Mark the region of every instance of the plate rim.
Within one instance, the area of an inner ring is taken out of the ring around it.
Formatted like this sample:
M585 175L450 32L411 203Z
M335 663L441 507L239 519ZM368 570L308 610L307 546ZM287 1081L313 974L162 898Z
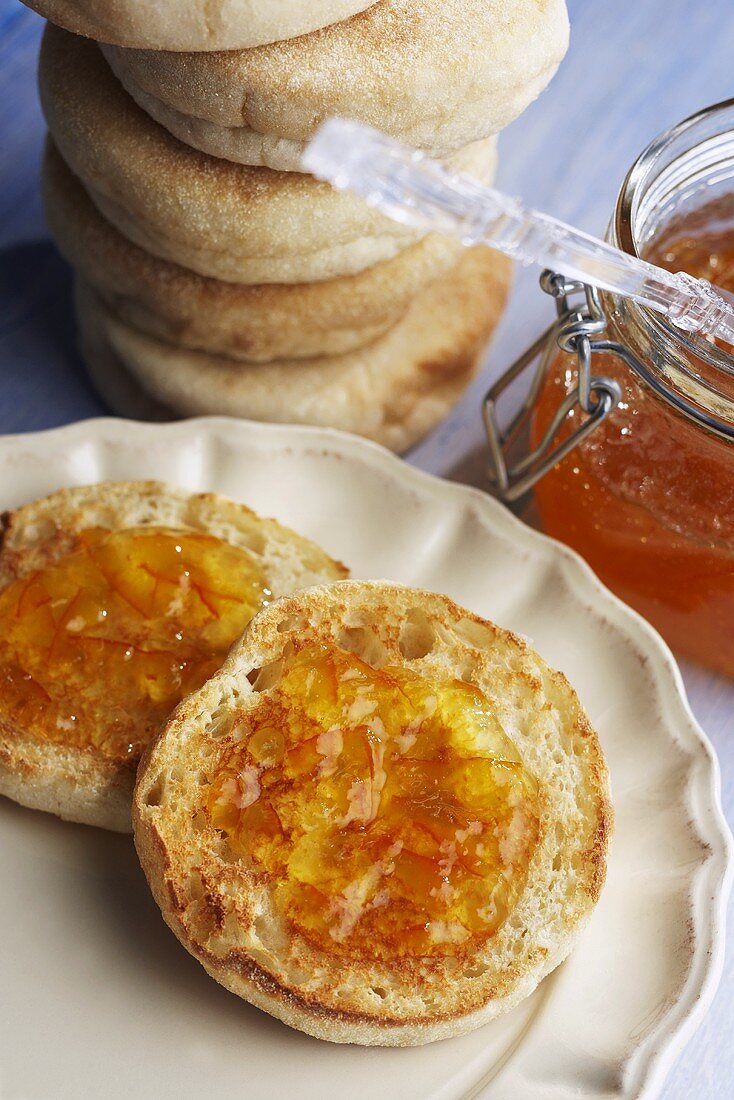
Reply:
M339 430L314 426L264 423L234 417L208 416L159 424L114 417L96 417L38 431L0 434L0 464L10 448L21 442L43 448L65 438L109 439L112 434L129 446L135 434L175 438L202 432L219 438L243 432L265 438L276 446L314 450L360 460L389 476L433 496L448 494L476 507L511 541L545 551L545 556L563 563L563 569L589 593L614 613L609 620L613 630L644 651L652 678L658 685L665 680L672 690L667 697L666 724L674 723L692 750L705 759L706 772L698 783L707 787L704 811L695 823L711 853L702 869L710 904L704 928L700 919L686 983L655 1029L628 1054L619 1097L652 1098L658 1094L672 1066L704 1019L719 985L724 966L727 903L734 879L734 839L722 809L720 767L714 747L690 708L680 669L667 643L645 619L606 588L583 558L575 551L530 526L482 489L426 472L374 442ZM691 916L700 918L691 903ZM486 1095L484 1085L475 1095Z

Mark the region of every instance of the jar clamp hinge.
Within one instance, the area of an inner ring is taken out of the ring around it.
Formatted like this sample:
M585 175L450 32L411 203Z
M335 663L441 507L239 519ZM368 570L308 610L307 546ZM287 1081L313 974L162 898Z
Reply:
M519 357L489 390L483 401L483 416L490 449L491 465L489 475L501 499L511 504L525 493L558 462L589 436L616 407L621 399L621 390L616 380L591 374L593 353L611 353L619 356L633 367L637 365L631 353L618 343L597 338L607 329L607 318L602 308L597 290L581 282L569 280L547 269L541 276L540 283L543 290L556 300L557 320L524 354ZM578 384L557 409L541 441L513 464L510 455L522 432L527 426L547 371L559 349L577 356ZM537 366L522 406L506 427L500 427L497 416L497 404L504 391L537 360ZM587 416L564 440L554 446L555 436L568 415L576 406ZM584 301L573 306L569 297L584 294Z

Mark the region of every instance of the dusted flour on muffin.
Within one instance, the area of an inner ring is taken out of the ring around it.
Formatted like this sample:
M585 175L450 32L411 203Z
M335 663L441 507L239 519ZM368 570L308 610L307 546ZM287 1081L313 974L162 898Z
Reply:
M465 145L497 133L513 121L551 80L567 48L569 31L565 0L383 0L360 16L331 26L323 32L253 50L192 54L103 48L110 65L138 104L180 140L214 156L282 170L299 172L304 145L328 117L339 116L366 123L436 156L447 157Z
M299 36L352 16L375 0L189 0L184 5L177 0L84 0L28 0L28 5L51 22L77 34L121 46L174 51L188 50L203 51L240 49Z
M354 195L337 191L310 176L236 164L201 153L177 140L136 105L112 73L96 45L49 25L44 35L39 62L39 85L42 105L52 138L61 154L106 219L134 243L153 254L209 277L242 284L311 282L355 274L374 264L391 259L425 235L391 220ZM496 162L495 142L488 140L465 146L452 157L450 164L482 181L492 179Z

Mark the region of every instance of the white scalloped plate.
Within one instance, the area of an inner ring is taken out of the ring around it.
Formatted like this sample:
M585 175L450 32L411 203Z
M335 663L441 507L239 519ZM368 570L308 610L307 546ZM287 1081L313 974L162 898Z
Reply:
M0 438L0 496L6 509L64 486L106 479L162 478L186 487L221 491L310 535L362 577L384 577L445 592L470 608L530 637L544 658L570 676L599 731L611 769L617 824L603 899L569 960L514 1012L463 1038L408 1051L340 1047L312 1040L252 1009L213 983L167 931L146 888L130 839L60 822L0 800L3 842L0 858L0 938L3 953L0 1094L4 1100L80 1100L84 1098L287 1098L318 1100L331 1093L354 1100L456 1100L469 1096L495 1100L653 1096L712 999L722 965L730 838L720 809L718 769L711 747L691 715L674 660L653 629L606 591L576 555L531 530L482 493L424 475L374 445L334 432L206 418L163 427L100 419L45 433Z

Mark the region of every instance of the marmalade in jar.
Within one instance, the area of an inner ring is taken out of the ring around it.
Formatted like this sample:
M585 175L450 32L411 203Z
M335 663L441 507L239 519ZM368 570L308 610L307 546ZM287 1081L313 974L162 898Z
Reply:
M734 443L682 415L615 357L608 355L594 369L617 380L622 390L622 403L593 433L536 485L536 498L544 530L579 551L599 576L616 593L653 623L677 652L729 675L734 676ZM684 270L734 292L734 199L705 207L672 223L655 238L646 258L673 271ZM537 443L564 395L575 385L576 367L573 356L560 354L545 382L533 426L533 442ZM626 331L613 331L608 334L624 344ZM567 423L572 427L579 414L575 409ZM705 376L696 359L693 368ZM734 379L728 379L734 396Z
M293 928L313 944L347 956L385 958L457 954L493 936L511 910L523 886L539 832L539 790L482 692L462 680L433 680L401 667L373 668L353 654L329 645L308 643L284 657L279 683L252 708L236 715L233 736L214 769L205 803L211 824L226 836L234 853L268 875L278 908Z
M41 739L96 750L109 760L134 760L172 708L218 670L228 650L257 610L269 601L270 591L254 557L247 551L200 532L147 526L113 531L95 526L79 533L76 548L54 562L14 581L0 593L0 720Z

